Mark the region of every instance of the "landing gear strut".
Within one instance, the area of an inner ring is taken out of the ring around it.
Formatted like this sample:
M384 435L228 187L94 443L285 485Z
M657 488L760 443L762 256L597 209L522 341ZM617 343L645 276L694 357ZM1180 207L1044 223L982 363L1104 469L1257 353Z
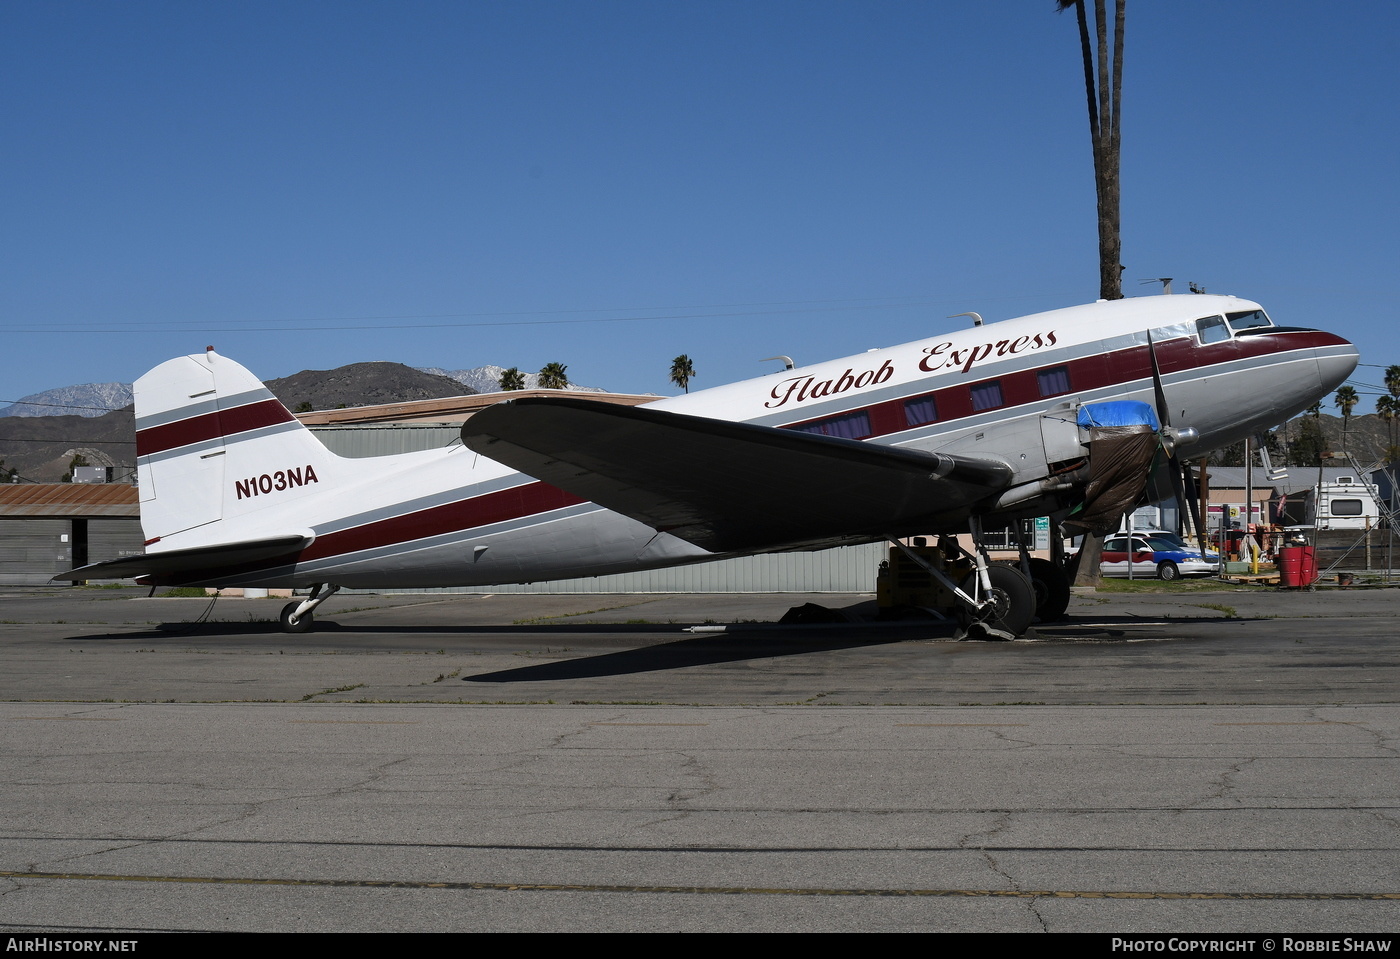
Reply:
M982 603L977 606L965 605L957 611L963 637L1011 640L1023 635L1030 626L1036 611L1036 597L1030 581L1015 567L999 564L989 564L985 570L989 582L985 589L979 588L980 570L968 575L962 587L964 593L981 597Z
M991 564L983 547L980 524L974 519L969 524L974 544L973 552L962 549L951 536L942 539L943 562L931 563L891 536L889 541L931 576L946 592L945 608L951 607L959 623L958 639L970 637L1009 640L1024 635L1036 613L1036 596L1029 578L1013 565ZM949 578L949 571L963 577L960 584Z
M284 632L296 634L309 632L313 626L314 612L317 607L339 590L340 586L315 584L306 600L294 601L284 606L280 614L281 627Z

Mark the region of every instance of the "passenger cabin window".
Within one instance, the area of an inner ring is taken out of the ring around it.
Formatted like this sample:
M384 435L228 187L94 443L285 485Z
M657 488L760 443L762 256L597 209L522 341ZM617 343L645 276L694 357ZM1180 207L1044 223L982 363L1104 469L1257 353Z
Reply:
M873 435L868 413L862 410L805 424L794 426L794 430L822 435L851 439L860 439Z
M974 412L978 412L1002 406L1004 402L1001 387L999 381L992 381L971 387L971 399Z
M909 400L904 403L904 413L907 426L912 427L934 422L938 419L938 415L934 398L930 396Z
M1241 312L1227 314L1229 325L1233 331L1237 333L1251 329L1272 327L1272 323L1262 309L1253 311Z
M1363 505L1360 499L1333 499L1330 504L1330 511L1332 516L1363 516Z
M1201 318L1196 321L1198 335L1201 343L1206 344L1222 342L1230 338L1230 330L1222 316L1216 315Z
M1070 381L1068 369L1065 365L1045 370L1038 371L1037 375L1039 390L1041 397L1047 397L1070 392Z

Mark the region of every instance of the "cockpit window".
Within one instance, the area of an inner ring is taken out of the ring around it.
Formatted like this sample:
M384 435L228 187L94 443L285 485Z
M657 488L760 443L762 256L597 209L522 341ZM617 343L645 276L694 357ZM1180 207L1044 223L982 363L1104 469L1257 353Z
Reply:
M1226 314L1230 327L1237 333L1245 330L1262 327L1269 327L1273 325L1263 310L1252 310L1254 311L1241 312Z
M1230 330L1222 316L1214 315L1201 318L1196 321L1198 333L1201 343L1206 344L1225 341L1230 338Z

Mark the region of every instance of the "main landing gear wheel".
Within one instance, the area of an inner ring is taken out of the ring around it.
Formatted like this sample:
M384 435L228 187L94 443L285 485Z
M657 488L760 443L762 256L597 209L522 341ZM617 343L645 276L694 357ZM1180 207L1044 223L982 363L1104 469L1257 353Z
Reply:
M309 632L312 628L314 620L313 614L309 611L298 617L294 617L297 610L302 604L299 599L290 603L283 607L280 614L281 627L284 632L296 634Z
M1057 621L1063 618L1067 610L1071 596L1071 587L1069 579L1061 567L1047 559L1033 558L1029 560L1030 577L1036 601L1035 618L1044 623Z
M280 616L281 625L284 632L293 633L307 633L313 628L313 616L316 609L340 589L338 585L317 584L312 587L307 599L303 601L294 601L286 605L282 610Z
M993 564L987 567L991 588L989 602L980 609L974 609L964 606L958 614L963 633L970 638L1014 639L1024 634L1029 627L1036 612L1036 597L1030 581L1018 570L1009 566ZM962 591L970 595L979 595L976 571L966 578L961 586Z

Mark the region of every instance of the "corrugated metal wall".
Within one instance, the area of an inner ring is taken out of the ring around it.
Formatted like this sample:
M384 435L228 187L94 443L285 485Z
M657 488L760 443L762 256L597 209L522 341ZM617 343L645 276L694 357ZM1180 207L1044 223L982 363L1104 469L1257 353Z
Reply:
M74 567L75 524L86 524L87 562L92 563L144 553L142 532L137 518L107 518L77 519L65 518L0 518L0 585L50 585L51 576Z
M813 552L766 554L672 568L541 583L421 590L363 591L354 592L514 593L730 593L805 592L873 592L878 564L886 558L887 548L884 544L868 544Z
M103 518L88 519L88 563L94 563L144 554L145 550L142 531L138 519Z
M71 568L71 532L69 519L28 519L0 519L0 585L47 585L53 575Z
M447 446L460 439L461 424L429 424L425 425L379 425L314 427L311 431L330 451L340 456L356 458L379 456L441 448Z

